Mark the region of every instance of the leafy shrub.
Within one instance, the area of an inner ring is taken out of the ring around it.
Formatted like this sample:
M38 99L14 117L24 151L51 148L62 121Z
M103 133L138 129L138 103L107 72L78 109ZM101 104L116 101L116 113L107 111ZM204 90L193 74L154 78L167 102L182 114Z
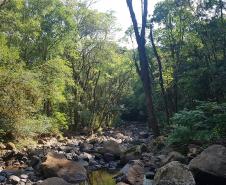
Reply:
M33 74L23 68L23 63L19 64L15 64L15 68L1 67L0 65L0 84L1 88L0 95L0 130L2 130L2 133L0 137L4 137L8 133L14 133L12 132L18 133L20 128L20 123L22 123L25 119L29 118L37 112L38 112L42 101L42 95L39 90L40 84L36 79L36 74Z
M53 125L55 125L56 130L60 130L69 128L68 127L68 123L67 120L66 115L65 113L57 112L55 112L53 116L53 121L54 121Z
M168 142L171 144L176 143L187 143L191 140L191 136L192 132L191 129L185 126L180 126L182 125L178 126L177 127L171 134L168 138Z
M38 134L50 132L58 132L59 130L67 128L67 122L66 115L63 113L55 111L52 117L47 117L42 115L41 112L43 105L44 96L41 90L42 85L38 77L38 73L32 73L25 68L24 69L23 63L20 64L16 64L15 63L16 67L12 69L7 67L0 67L0 84L1 88L0 95L0 140L4 138L9 139L8 135L14 134L15 138L22 137L30 137L34 136ZM57 96L54 94L55 98Z
M172 120L173 126L174 128L172 132L169 136L167 141L171 144L187 144L192 141L208 141L226 136L226 103L218 104L215 102L198 102L199 104L200 105L196 106L194 110L184 110L180 112L175 114L171 120Z
M39 134L43 133L47 133L51 131L52 125L53 120L50 118L44 116L40 116L40 115L36 117L36 118L20 120L20 122L15 125L15 129L14 132L17 137L33 137Z

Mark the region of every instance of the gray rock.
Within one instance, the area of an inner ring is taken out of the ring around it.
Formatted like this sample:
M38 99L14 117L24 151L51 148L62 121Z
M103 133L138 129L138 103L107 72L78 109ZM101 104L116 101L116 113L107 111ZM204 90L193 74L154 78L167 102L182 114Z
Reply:
M103 143L103 147L102 149L101 147L99 152L103 154L106 153L110 153L116 156L120 156L122 152L122 147L121 149L120 144L113 140L110 140Z
M135 161L131 161L122 168L119 173L123 175L125 177L121 177L122 179L126 179L126 182L129 182L129 184L136 185L143 185L144 177L144 167L143 163L139 160L133 160Z
M113 154L109 153L105 153L104 156L104 160L107 162L113 161L115 158Z
M25 170L25 171L32 172L35 170L31 167L27 167Z
M118 165L118 163L114 161L111 161L108 165L108 169L112 171L116 170L116 169Z
M27 179L28 177L28 175L26 174L21 174L20 177L22 179Z
M0 182L5 182L6 178L5 176L0 175Z
M99 164L98 163L96 160L92 159L89 164L94 166Z
M33 168L38 169L41 163L40 157L39 157L36 155L35 155L31 157L30 164Z
M185 156L178 152L174 151L172 152L170 152L166 157L162 159L161 164L162 166L170 162L174 161L178 161L184 164L188 161L187 160Z
M21 178L20 183L23 183L24 181L24 183L28 180L26 179L22 179Z
M155 175L154 180L154 185L195 185L195 181L193 176L186 165L184 165L177 161L173 161L158 169Z
M46 157L46 160L42 163L41 168L42 171L46 178L47 177L58 177L62 178L68 182L73 183L78 183L87 179L87 174L86 170L82 165L77 162L72 161L68 160L62 155L61 155L54 153L48 153Z
M49 178L40 183L39 185L73 185L67 182L63 179L58 177L51 177L53 178Z
M128 149L124 152L122 153L120 157L121 163L121 164L125 164L129 162L129 161L136 160L140 159L141 154L140 150L140 146L136 146L132 147Z
M221 145L212 145L206 149L199 155L190 161L189 166L190 169L194 172L203 172L219 177L226 178L226 147L225 147Z
M94 157L94 156L88 153L84 152L80 154L78 158L81 159L82 159L89 162L90 161L95 158Z
M9 177L10 184L11 182L13 185L19 183L20 182L20 178L18 176L12 175Z
M77 161L78 159L78 155L74 152L72 153L66 153L65 155L68 160L72 160Z
M26 185L26 182L21 181L19 184L20 185Z
M66 152L64 153L69 153L74 150L74 147L68 146L60 146L59 149L61 151Z
M86 161L82 159L80 159L79 158L78 163L85 167L88 167L89 165L90 164Z

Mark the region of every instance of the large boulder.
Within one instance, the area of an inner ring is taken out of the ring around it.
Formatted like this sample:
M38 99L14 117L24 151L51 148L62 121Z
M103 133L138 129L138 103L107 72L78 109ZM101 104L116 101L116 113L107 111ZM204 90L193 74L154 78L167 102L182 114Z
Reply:
M41 183L37 185L72 185L72 184L67 182L63 179L58 177L53 177L46 179Z
M177 161L173 161L158 169L155 175L154 180L154 185L195 185L195 181L193 176L186 165L184 165Z
M126 183L133 185L143 185L144 177L144 167L143 163L139 160L133 160L126 164L120 171L119 176L121 175L120 179Z
M178 152L174 151L172 152L171 152L165 157L167 158L164 158L161 162L161 166L162 166L170 162L174 161L178 161L184 164L185 162L186 164L187 160L185 156Z
M137 160L139 159L141 155L141 152L139 146L140 145L132 147L121 153L120 160L121 164L125 165L126 164L130 161L133 160Z
M226 183L226 147L225 147L221 145L212 145L206 149L199 155L190 161L189 166L190 170L192 170L196 176L200 175L201 174L206 176L210 176L210 175L222 178L224 178Z
M110 140L103 143L103 148L101 148L100 152L103 153L110 153L116 156L120 156L121 152L122 154L122 148L121 150L120 144L113 140Z
M189 144L188 146L188 150L187 157L190 157L188 158L192 159L197 156L197 155L201 153L201 147L197 145L193 144Z
M52 153L48 153L46 157L46 161L41 164L41 170L46 178L51 177L58 177L62 178L68 182L73 183L77 183L83 181L85 181L87 178L87 174L86 170L82 165L77 162L71 161L66 159L63 155Z

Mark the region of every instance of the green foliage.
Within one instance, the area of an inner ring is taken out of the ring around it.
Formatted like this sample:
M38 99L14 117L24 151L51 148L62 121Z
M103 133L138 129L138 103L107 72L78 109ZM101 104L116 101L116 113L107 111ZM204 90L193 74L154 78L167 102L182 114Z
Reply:
M122 102L124 106L124 108L122 112L122 119L126 121L136 121L145 122L147 118L146 114L145 103L145 99L141 83L139 79L136 79L136 81L132 84L133 86L133 88L130 94L127 94L127 95L123 100ZM138 78L138 74L137 77Z
M137 53L121 47L113 41L112 33L117 30L113 13L102 13L90 8L91 1L31 0L10 0L2 5L0 11L0 137L12 133L17 137L31 137L41 133L62 131L66 129L77 130L86 127L91 131L101 130L101 128L120 123L120 118L130 120L146 121L146 114L144 96L142 85L135 71L134 63L137 59ZM226 21L224 16L225 8L221 1L200 1L197 6L190 1L166 0L157 3L152 19L153 25L160 24L154 32L155 43L160 56L163 68L163 75L170 115L174 115L172 121L175 128L169 138L170 142L187 143L193 140L206 141L225 136L226 128L226 107L225 103L226 63L225 37L226 33L225 25ZM159 73L157 64L152 51L147 41L147 54L149 58L153 83L153 97L158 119L161 123L165 123L164 110L164 104L159 83ZM195 100L205 101L194 108Z
M68 129L68 124L66 114L61 112L54 112L53 119L53 124L57 126L55 126L56 131Z
M63 2L60 0L32 0L28 1L22 0L12 0L5 3L0 10L0 89L0 127L1 137L12 134L16 137L32 137L42 133L53 132L58 132L67 129L75 130L87 127L91 130L111 125L117 120L120 114L120 106L121 100L128 92L131 78L130 75L132 72L129 54L112 41L112 36L111 32L115 29L114 23L115 19L112 13L101 13L90 8L90 1L71 1Z
M20 119L15 125L14 123L15 127L12 131L15 136L19 138L35 137L36 136L43 133L53 133L58 131L55 127L55 120L52 119L45 116L37 115L38 116L26 119Z
M177 113L173 116L172 121L174 128L173 132L170 135L168 139L169 143L186 144L193 141L199 141L203 142L208 141L226 136L226 103L218 104L215 102L199 102L200 105L196 106L195 110L184 110Z

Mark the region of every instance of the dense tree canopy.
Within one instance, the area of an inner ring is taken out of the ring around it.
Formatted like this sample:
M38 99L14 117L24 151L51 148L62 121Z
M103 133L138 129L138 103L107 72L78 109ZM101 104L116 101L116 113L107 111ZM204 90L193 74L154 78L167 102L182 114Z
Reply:
M166 128L169 126L163 124L168 122L174 131L170 137L172 141L177 141L177 137L182 143L184 138L189 138L194 140L213 139L213 138L225 136L225 127L224 118L220 116L216 118L218 123L211 124L210 121L199 122L191 121L197 116L202 116L197 113L199 113L209 117L208 109L215 110L217 114L225 113L223 109L225 100L225 69L226 60L225 55L226 23L225 15L226 5L224 1L219 0L213 1L209 0L205 1L190 1L166 0L158 3L155 7L153 14L148 21L146 29L150 29L150 37L146 37L146 51L149 57L149 64L152 74L152 83L154 89L152 95L154 97L155 111L162 128ZM199 135L201 138L191 138L195 134ZM197 125L197 134L193 131ZM169 122L168 117L173 117ZM190 126L185 124L190 121ZM138 58L134 57L135 63ZM216 116L212 114L211 119ZM220 129L218 124L221 123ZM131 14L131 18L135 15ZM136 97L135 93L132 97ZM132 2L132 0L126 2Z
M131 65L129 52L121 48L112 41L112 32L117 28L113 27L115 19L111 13L100 13L95 10L89 8L89 1L68 1L65 3L59 0L50 0L46 1L32 0L27 1L23 0L13 0L2 3L0 12L1 20L0 34L1 46L0 52L1 98L0 102L1 128L2 133L17 132L14 136L19 136L52 131L56 131L69 128L75 131L80 128L87 127L89 131L113 124L118 118L120 111L120 101L127 94L134 71Z
M226 20L225 16L226 5L223 0L192 1L188 0L164 0L157 3L152 16L148 16L147 1L143 1L143 16L142 29L137 23L133 13L132 0L127 0L134 26L126 32L126 37L137 40L138 48L129 49L121 46L115 41L113 34L119 30L115 25L116 18L112 12L102 13L92 8L92 1L86 0L7 0L1 2L0 7L0 125L1 139L8 138L29 137L48 132L75 131L86 130L88 134L106 127L120 124L124 121L139 121L146 122L159 134L158 125L162 132L166 131L170 142L189 142L189 140L208 140L225 136L226 126L225 98L226 94ZM197 128L197 133L192 133L193 127Z

